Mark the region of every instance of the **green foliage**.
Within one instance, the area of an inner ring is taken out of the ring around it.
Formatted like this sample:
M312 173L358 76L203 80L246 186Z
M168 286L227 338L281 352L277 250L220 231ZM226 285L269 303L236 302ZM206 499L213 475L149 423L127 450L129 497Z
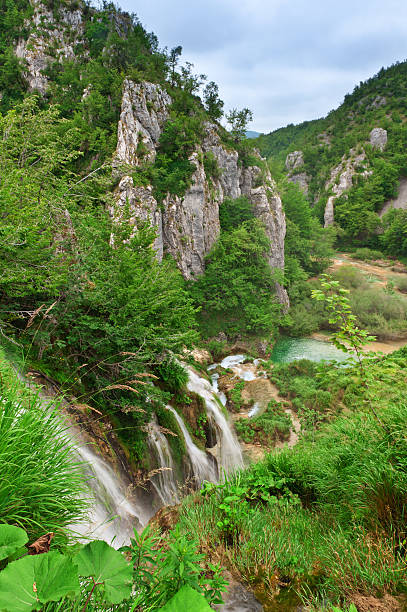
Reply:
M383 216L383 233L380 237L380 242L382 246L390 255L401 256L407 256L407 211L403 210L392 209Z
M57 601L69 594L76 595L79 591L78 569L72 560L55 551L45 554L24 557L9 564L0 574L0 609L12 612L24 612L39 608L50 601Z
M221 176L222 172L214 155L212 151L209 151L204 153L203 161L204 169L207 179L212 180L219 180Z
M106 602L113 604L119 603L130 596L132 588L131 582L132 576L132 568L119 553L103 541L94 541L83 547L73 559L78 565L78 572L80 576L87 578L91 578L94 587L99 586L103 586L103 591Z
M174 391L179 391L186 387L188 380L188 374L185 369L176 359L173 355L168 355L157 365L157 371L159 374L161 379L168 384L169 388Z
M222 117L223 113L223 109L224 103L219 97L219 90L217 84L212 81L207 84L203 92L203 101L207 112L209 116L212 120L217 121Z
M178 612L183 609L185 610L192 609L197 612L209 612L211 609L204 598L192 588L188 586L183 586L161 610L164 612Z
M64 208L70 177L68 165L80 155L76 147L78 140L76 130L59 116L57 109L38 110L35 98L29 98L17 109L0 118L1 145L0 150L0 214L4 220L0 232L0 293L8 300L36 294L45 300L58 289L66 276L67 258L60 250L65 240L60 230L67 225ZM55 248L54 237L60 248Z
M28 536L24 530L16 526L4 524L0 524L0 561L2 561L10 556L20 548L26 544L28 540Z
M245 386L245 381L240 379L234 386L229 395L229 400L233 406L233 408L236 412L240 411L243 401L241 394Z
M195 165L189 161L189 156L193 151L202 131L202 125L200 117L194 115L177 113L172 112L170 118L166 123L160 137L158 152L153 166L151 170L152 182L154 189L154 197L161 203L168 193L182 197L191 183L192 175L195 170Z
M87 504L83 501L84 481L80 468L73 455L71 444L67 439L56 408L51 407L45 408L39 394L24 391L15 374L7 364L3 354L0 354L0 395L2 399L2 408L0 416L0 459L2 467L2 478L0 484L0 519L2 523L9 523L25 529L31 537L38 537L44 533L51 531L56 532L59 540L68 525L76 523L84 516ZM2 531L3 543L7 535Z
M156 609L171 601L175 594L185 586L193 589L204 596L207 602L213 604L222 603L221 594L227 583L223 580L219 565L208 564L207 572L203 566L204 556L197 552L197 542L189 535L182 535L178 528L168 534L167 546L163 547L163 538L154 534L148 526L141 534L135 533L130 545L122 549L131 557L135 582L141 595L140 598L143 602L143 608Z
M240 110L233 108L226 116L227 123L230 125L230 132L233 139L237 143L241 141L245 138L246 133L248 124L253 120L253 114L251 110L247 108L244 108Z
M289 416L285 413L284 408L281 404L271 399L266 408L261 414L251 417L238 419L235 423L236 431L240 439L248 443L255 443L270 448L276 439L284 439L288 437L290 429L291 423Z
M222 330L233 336L239 333L270 333L275 329L278 321L280 307L274 298L276 275L271 269L265 257L270 244L260 223L257 219L244 222L234 230L222 234L208 256L205 273L189 287L196 304L202 305L200 316L202 330L205 335L213 336Z
M241 196L235 199L229 198L225 198L219 208L219 217L221 229L222 231L227 232L235 229L245 221L249 221L254 218L253 207L249 200L246 196Z

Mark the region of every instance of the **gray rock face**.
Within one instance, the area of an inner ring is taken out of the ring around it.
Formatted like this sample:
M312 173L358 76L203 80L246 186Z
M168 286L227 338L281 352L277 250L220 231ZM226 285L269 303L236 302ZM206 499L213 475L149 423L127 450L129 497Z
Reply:
M309 177L305 172L297 174L291 175L287 177L289 181L297 185L301 189L304 194L308 194L308 189Z
M287 170L291 172L298 169L299 168L304 165L303 152L301 151L295 151L287 155L285 165Z
M381 218L387 212L392 209L403 209L403 210L407 209L407 178L401 177L399 184L399 189L397 198L388 201L384 204L382 208L378 214Z
M378 127L373 129L370 133L370 143L372 147L383 151L386 146L388 138L387 130Z
M54 17L53 12L47 9L41 1L30 0L33 10L32 20L24 24L31 32L27 40L19 39L15 51L16 56L25 61L26 65L25 77L28 83L30 91L37 91L43 95L47 88L48 81L43 72L52 61L60 61L64 59L75 59L75 46L83 42L83 32L82 13L80 9L71 9L67 7L60 7L58 22Z
M157 85L150 83L136 84L126 78L123 87L122 109L118 129L118 142L116 152L117 159L121 162L136 166L141 161L154 161L156 150L163 125L168 118L168 108L172 102L169 95Z
M298 185L301 190L306 194L308 193L308 188L309 178L305 171L301 171L304 164L303 153L302 151L295 151L288 154L286 158L285 165L288 172L288 180L293 183Z
M268 261L272 267L284 269L284 258L285 218L281 201L274 182L269 174L259 183L259 167L242 168L236 150L228 150L222 145L216 126L208 122L205 126L204 137L189 160L195 167L191 185L183 197L168 195L160 207L152 194L152 186L136 187L131 177L126 175L122 177L117 188L115 209L111 211L113 217L119 220L126 204L130 211L131 221L136 227L139 220L149 220L157 229L156 249L157 257L161 258L164 252L169 252L175 259L179 268L186 279L197 278L204 270L206 257L220 233L219 208L225 197L235 198L245 194L253 204L256 216L262 220L271 243ZM125 80L116 154L116 165L137 166L142 162L154 160L161 131L168 116L171 97L157 85L145 82L138 84ZM221 171L219 179L206 176L203 161L205 154L211 152L215 158ZM288 297L284 289L277 284L276 289L279 300L287 307ZM140 141L144 145L140 153Z
M366 155L364 151L358 154L352 149L349 154L348 158L343 158L341 163L333 169L329 181L325 184L325 189L332 189L332 195L329 196L325 209L324 218L324 224L326 228L334 223L334 205L335 199L343 194L352 187L353 181L353 177L359 169L360 165L365 161ZM365 177L372 173L371 171L363 170L360 175Z

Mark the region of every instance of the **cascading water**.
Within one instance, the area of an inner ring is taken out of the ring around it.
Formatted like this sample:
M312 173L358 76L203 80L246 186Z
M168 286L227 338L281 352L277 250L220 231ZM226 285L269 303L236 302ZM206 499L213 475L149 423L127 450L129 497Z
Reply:
M99 456L91 449L91 445L82 440L78 432L71 428L67 432L77 454L83 464L83 469L88 477L87 482L91 496L91 511L86 522L71 527L73 532L86 538L96 539L102 539L117 548L128 543L134 529L140 528L146 524L151 515L141 502L136 504L136 500L131 500L131 493L122 476L114 472L112 468Z
M77 456L83 470L89 490L90 509L87 518L84 522L70 526L72 533L85 539L102 539L117 548L129 542L135 528L139 528L146 525L152 513L142 499L135 499L122 473L114 471L110 465L92 449L93 444L85 439L80 429L73 424L68 414L63 409L59 412L61 420L61 433L67 440L73 451ZM40 392L36 395L40 399L43 410L49 412L59 405L63 408L64 402L62 398L55 400ZM32 382L24 378L21 374L17 373L20 380L28 386L32 388Z
M189 376L188 390L197 394L205 400L207 414L212 424L216 427L218 444L217 452L218 466L227 474L243 466L243 460L240 446L232 430L219 405L215 398L214 392L209 381L201 377L191 368L187 368Z
M174 462L168 440L162 432L155 418L148 425L148 443L157 460L157 473L150 478L151 483L160 500L163 505L172 505L179 502L179 494L175 475Z
M218 472L213 458L197 447L193 441L191 436L182 419L175 409L168 405L167 409L173 413L181 430L184 437L186 447L196 485L200 486L204 480L215 482L218 478Z

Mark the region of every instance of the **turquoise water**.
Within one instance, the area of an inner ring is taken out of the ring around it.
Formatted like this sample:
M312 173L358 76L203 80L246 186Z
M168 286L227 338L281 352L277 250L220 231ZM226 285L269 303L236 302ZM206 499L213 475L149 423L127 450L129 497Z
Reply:
M342 361L348 358L347 354L339 350L332 343L317 340L310 338L281 338L275 343L271 356L271 360L276 363L289 363L295 360L306 359L313 361L329 360Z

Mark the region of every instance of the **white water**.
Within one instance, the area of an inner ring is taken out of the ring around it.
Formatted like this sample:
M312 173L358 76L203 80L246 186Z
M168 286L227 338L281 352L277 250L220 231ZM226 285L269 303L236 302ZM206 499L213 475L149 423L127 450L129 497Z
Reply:
M260 360L254 360L253 363L242 363L248 358L243 354L238 354L225 357L219 364L213 364L210 369L215 369L219 365L225 369L231 369L236 376L241 379L247 381L251 381L258 377L257 370L257 366Z
M166 408L173 413L182 432L184 437L186 447L190 461L196 485L199 486L206 480L212 482L216 482L218 478L217 470L213 460L203 451L196 446L192 439L190 434L181 417L169 404Z
M215 398L214 392L209 381L200 377L192 368L187 368L189 375L188 390L196 393L205 400L207 414L209 419L216 429L218 442L217 447L217 456L219 469L223 469L226 473L230 473L243 466L243 460L240 446L231 428Z
M131 491L122 474L115 472L109 464L92 449L92 443L86 441L79 427L73 425L68 415L61 410L60 414L61 424L61 434L65 437L80 461L82 469L86 476L89 489L90 508L86 520L79 524L71 525L70 528L74 536L79 536L83 539L102 539L117 548L128 543L134 532L134 528L139 528L147 523L151 515L145 505L134 498ZM39 391L38 396L45 412L55 410L55 406L63 406L64 402L62 398L54 400ZM32 387L32 381L27 381L21 374L17 373L18 377L25 385Z
M175 468L170 446L166 437L161 430L155 418L149 423L148 430L148 443L157 459L157 473L149 479L163 506L173 505L179 502L179 494L175 472Z
M149 518L148 510L137 504L135 500L131 501L131 493L120 475L115 473L107 463L91 449L91 445L84 442L72 428L67 432L81 461L85 462L83 468L89 478L87 482L90 492L91 509L87 521L79 525L71 526L73 532L80 535L84 538L97 539L102 539L117 548L128 543L133 534L134 529L145 525Z
M222 405L226 406L227 401L227 397L223 391L219 391L218 383L219 375L220 374L216 373L212 375L211 376L212 388L213 390L217 395L220 400Z

